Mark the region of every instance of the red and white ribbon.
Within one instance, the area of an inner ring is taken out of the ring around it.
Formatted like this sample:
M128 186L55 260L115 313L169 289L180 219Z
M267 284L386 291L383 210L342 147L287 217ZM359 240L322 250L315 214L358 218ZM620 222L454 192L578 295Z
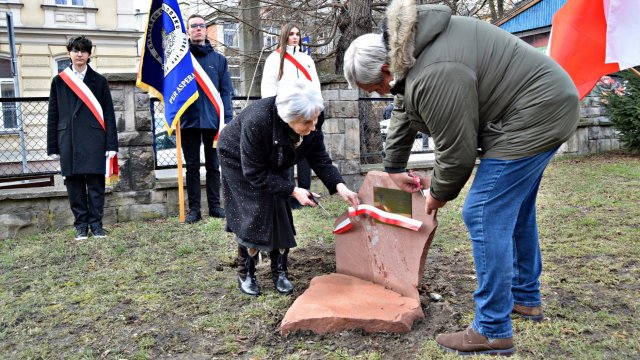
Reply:
M339 224L338 225L333 231L334 234L341 234L345 232L346 232L352 228L352 224L350 218L347 218Z
M99 102L95 96L85 83L77 76L73 72L69 66L64 71L60 72L59 76L83 102L90 110L105 131L106 129L104 121L103 110Z
M191 54L195 77L198 84L199 84L206 96L213 105L217 113L219 121L218 130L214 140L214 147L216 147L219 135L225 125L224 116L224 105L219 92L205 71L198 62L196 58Z
M386 224L387 224L401 227L418 232L423 222L405 216L387 212L370 205L362 204L356 209L349 207L349 216L353 217L366 214ZM352 225L349 218L339 224L334 230L334 234L341 234L351 229Z
M285 53L285 59L291 62L297 69L303 73L303 75L308 79L306 80L312 81L311 75L309 73L305 67L299 62L290 54L286 52ZM279 54L281 52L280 48L276 50Z

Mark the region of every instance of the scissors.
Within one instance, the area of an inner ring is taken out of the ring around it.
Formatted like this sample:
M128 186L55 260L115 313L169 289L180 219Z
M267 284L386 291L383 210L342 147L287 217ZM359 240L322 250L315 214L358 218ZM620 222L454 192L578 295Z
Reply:
M318 202L318 198L317 197L313 195L313 193L309 191L309 193L311 196L311 198L315 204L319 206L324 212L327 216L331 217L331 214Z

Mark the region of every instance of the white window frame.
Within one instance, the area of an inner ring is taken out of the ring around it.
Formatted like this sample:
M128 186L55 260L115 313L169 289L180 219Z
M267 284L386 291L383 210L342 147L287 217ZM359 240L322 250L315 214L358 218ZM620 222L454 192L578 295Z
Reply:
M66 55L60 55L62 56L55 57L53 60L53 74L54 76L59 74L59 67L58 69L59 62L65 60L70 61L69 57Z
M42 8L45 14L45 19L44 28L64 28L87 29L97 29L96 18L96 14L98 10L95 5L95 0L82 0L84 5L73 5L73 0L65 0L65 4L56 4L56 0L43 0Z
M229 71L230 77L231 78L234 90L234 93L237 93L240 89L241 81L241 70L239 65L228 64ZM231 69L237 69L237 76L234 76L234 74Z
M223 42L227 47L237 49L239 48L239 23L224 23L222 27L223 27ZM234 35L235 45L233 44L227 44L227 33L235 33ZM232 28L228 28L228 26L235 26L235 29Z
M277 45L279 40L279 33L280 31L278 27L274 26L269 26L264 29L265 32L263 36L263 41L264 47L268 49L275 50L275 45ZM273 33L277 35L273 35L270 33Z
M54 0L54 4L60 6L68 6L81 7L85 7L86 3L86 0ZM80 1L83 3L81 4L73 4L74 1ZM65 2L64 4L60 4L59 1L63 1Z
M2 121L0 121L0 131L11 131L18 130L18 124L16 104L14 103L13 107L14 113L16 117L16 127L5 127L4 111L5 103L0 102L0 112L2 115ZM0 88L5 84L11 84L14 88L14 98L15 96L15 87L13 78L0 78ZM0 90L0 98L3 96Z

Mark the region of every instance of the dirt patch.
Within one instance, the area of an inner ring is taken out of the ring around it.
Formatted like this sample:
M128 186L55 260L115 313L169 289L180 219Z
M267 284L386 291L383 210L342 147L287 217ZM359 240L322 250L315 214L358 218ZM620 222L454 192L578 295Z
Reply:
M349 355L356 355L373 351L384 353L386 358L412 358L423 348L425 341L444 331L461 330L459 323L463 313L471 311L473 307L472 293L475 287L475 279L471 276L474 268L461 253L454 256L442 256L437 248L432 248L429 253L422 285L419 290L421 303L425 315L424 319L416 321L411 332L407 334L367 334L357 330L325 335L316 335L311 332L297 332L284 337L279 334L279 324L287 309L278 315L278 321L265 336L251 339L265 347L282 349L282 355L297 353L297 342L330 344L325 350L330 352L340 348L349 349ZM299 248L292 252L290 271L292 280L296 289L291 302L306 289L312 278L319 275L335 272L335 256L333 248L313 246L311 247ZM264 267L258 274L258 279L268 292L272 286L268 267ZM429 298L429 292L435 292L443 296L442 300L435 302ZM454 279L466 279L463 281L451 281Z

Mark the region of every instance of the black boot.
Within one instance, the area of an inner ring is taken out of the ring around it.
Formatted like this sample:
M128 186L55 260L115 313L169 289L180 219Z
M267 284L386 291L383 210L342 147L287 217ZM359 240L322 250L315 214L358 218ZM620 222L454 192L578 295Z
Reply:
M257 296L261 293L256 278L255 273L258 254L257 252L253 257L249 255L246 247L238 245L238 282L240 290L247 295Z
M285 249L284 253L281 253L279 249L275 249L270 252L271 265L271 269L273 281L276 289L279 293L284 294L290 294L293 290L293 286L287 277L287 261L289 249Z

